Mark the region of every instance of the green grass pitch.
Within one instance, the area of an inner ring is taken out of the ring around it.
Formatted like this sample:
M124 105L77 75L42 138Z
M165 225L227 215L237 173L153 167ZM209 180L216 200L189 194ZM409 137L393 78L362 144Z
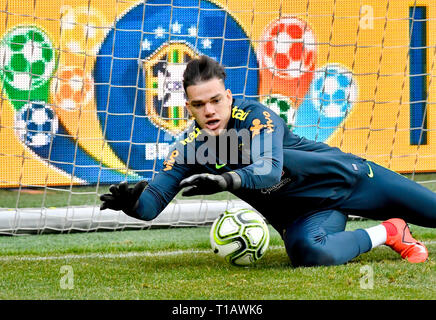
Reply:
M317 300L378 299L436 299L436 230L411 225L411 229L415 236L426 243L430 253L429 261L422 264L410 264L389 248L382 246L360 256L345 265L328 267L292 268L278 233L272 228L270 246L263 258L250 267L238 267L230 265L211 252L209 240L209 227L157 229L107 232L35 235L11 237L0 237L0 299L107 299L116 300L120 299L211 300L276 300L313 299ZM350 230L376 225L376 221L350 221L346 227Z
M430 252L429 260L422 264L410 264L386 246L379 247L354 259L346 265L327 267L305 268L292 268L279 235L275 230L271 229L270 247L263 258L253 265L245 268L232 266L211 252L209 240L209 227L159 229L127 231L37 235L10 237L0 237L0 299L137 299L242 300L287 300L302 299L328 300L417 299L436 300L436 229L424 228L412 225L411 230L418 239L425 242ZM99 205L98 195L108 192L108 186L97 187L35 188L28 190L0 190L0 206L8 208L45 207L56 207L80 205ZM425 186L436 192L436 174L415 176L416 180L429 181ZM348 230L368 227L379 223L374 221L350 221L347 225ZM204 199L224 200L235 198L226 192L210 197L196 197Z

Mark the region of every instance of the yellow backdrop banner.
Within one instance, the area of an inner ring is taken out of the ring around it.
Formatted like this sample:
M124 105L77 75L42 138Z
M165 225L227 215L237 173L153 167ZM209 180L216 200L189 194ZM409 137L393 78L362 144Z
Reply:
M376 162L398 172L436 172L436 120L434 75L436 36L436 8L431 0L406 1L370 0L361 1L345 0L284 1L278 0L154 0L144 1L88 0L38 1L0 0L0 74L2 81L2 97L0 113L0 187L110 183L123 180L136 181L150 177L160 169L169 147L191 123L185 110L181 76L185 64L195 55L206 54L223 63L228 71L227 84L236 96L259 100L280 115L295 134L327 143Z

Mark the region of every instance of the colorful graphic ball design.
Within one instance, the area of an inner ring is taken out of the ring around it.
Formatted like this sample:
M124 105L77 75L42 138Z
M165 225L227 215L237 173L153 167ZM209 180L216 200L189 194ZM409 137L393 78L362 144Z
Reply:
M8 33L4 37L0 44L0 69L5 82L17 90L27 91L32 90L42 85L48 81L55 68L56 61L52 43L46 33L37 27L31 26L20 26L13 29Z
M263 104L271 109L284 120L288 127L290 128L294 127L296 119L296 110L292 107L292 103L289 98L279 95L273 95L264 97L261 101Z
M61 33L61 48L67 52L79 54L83 54L95 56L101 43L104 39L109 28L104 16L99 10L85 6L80 6L76 7L64 6L61 21L62 32Z
M58 130L58 119L52 108L41 101L36 101L25 104L16 114L15 119L16 132L19 137L26 145L34 147L43 147L49 144L53 135L55 135Z
M312 84L311 91L311 99L314 107L320 114L328 118L344 117L351 108L354 102L357 100L358 92L357 82L352 78L352 72L345 67L338 64L330 64L316 71L315 77Z
M79 109L80 107L89 103L92 99L94 95L94 86L93 81L90 75L85 73L85 71L76 67L63 67L58 70L56 77L54 77L50 88L53 99L55 105L65 110L71 111Z
M276 75L280 77L291 78L298 78L308 71L313 71L315 67L316 49L315 36L309 25L305 22L295 17L283 17L270 24L265 30L262 37L262 41L260 45L260 54L263 66L270 69Z

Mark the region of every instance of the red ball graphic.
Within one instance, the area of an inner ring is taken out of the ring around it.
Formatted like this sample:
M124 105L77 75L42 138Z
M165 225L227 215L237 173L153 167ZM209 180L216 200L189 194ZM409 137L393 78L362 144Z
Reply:
M280 94L288 96L297 108L309 89L314 73L316 62L316 43L314 34L310 26L304 21L296 17L290 16L286 16L272 22L264 31L261 38L261 42L258 48L258 57L260 64L260 80L259 95Z

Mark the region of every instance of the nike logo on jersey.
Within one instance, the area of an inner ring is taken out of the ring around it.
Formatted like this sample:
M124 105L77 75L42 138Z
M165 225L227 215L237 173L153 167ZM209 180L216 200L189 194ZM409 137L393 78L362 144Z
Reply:
M368 162L367 164L369 168L369 173L367 173L367 174L369 178L373 178L374 174L372 168L369 164Z
M225 166L227 164L217 164L216 163L215 168L218 170Z

